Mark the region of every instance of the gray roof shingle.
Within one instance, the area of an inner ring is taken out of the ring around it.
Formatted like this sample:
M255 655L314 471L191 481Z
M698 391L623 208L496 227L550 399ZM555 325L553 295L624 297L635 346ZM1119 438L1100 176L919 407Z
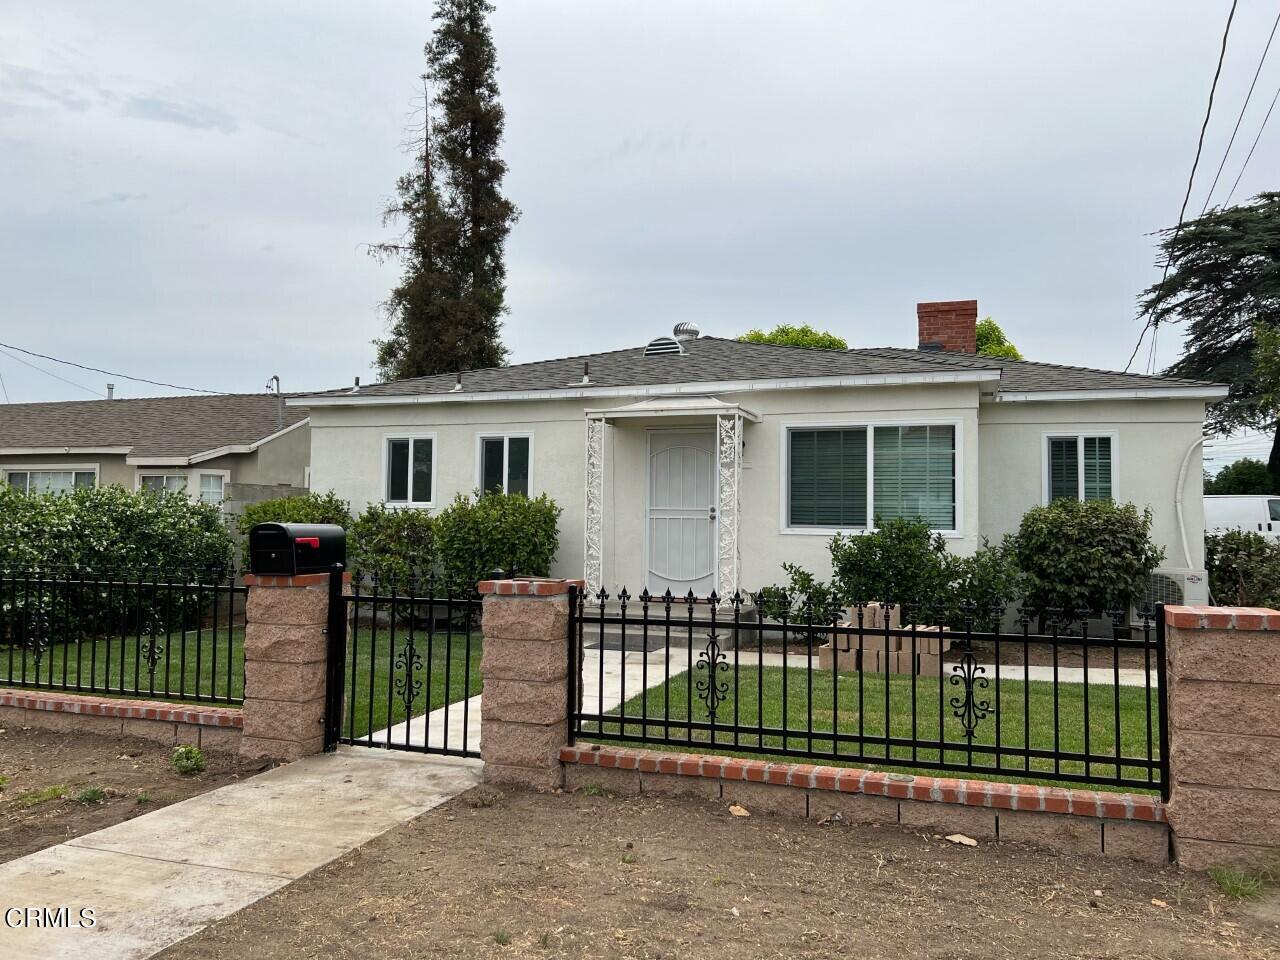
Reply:
M590 387L618 387L799 377L915 374L986 371L999 372L1002 392L1064 391L1107 388L1208 386L1201 382L1172 378L905 348L861 348L849 350L823 350L753 343L707 336L683 341L687 353L645 356L643 347L463 372L463 392L469 394L514 391L580 388L584 362L589 365ZM444 374L363 386L358 397L418 396L444 394L454 391L456 374ZM310 395L315 396L353 395L349 389Z
M125 399L0 405L0 448L107 447L132 447L131 456L186 457L229 445L248 445L281 430L281 405L276 395L262 394L227 395ZM309 417L303 408L284 406L283 427L291 426Z

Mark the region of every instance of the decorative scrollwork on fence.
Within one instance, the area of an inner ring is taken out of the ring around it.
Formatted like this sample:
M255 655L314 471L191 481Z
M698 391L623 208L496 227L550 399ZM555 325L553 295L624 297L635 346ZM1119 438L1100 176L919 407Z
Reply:
M705 672L705 678L696 681L695 690L704 703L711 723L715 723L717 710L720 704L727 698L729 686L727 681L718 680L716 674L720 672L727 672L729 668L727 657L721 649L715 632L709 634L705 648L700 652L696 670Z
M976 658L971 647L965 646L960 663L953 665L949 683L954 686L963 686L963 694L950 697L950 703L955 717L961 721L966 737L972 738L978 723L989 715L991 710L990 702L985 698L979 698L975 691L988 689L990 682L989 678L985 676L986 668L977 664Z
M151 635L144 643L143 652L149 676L153 678L158 664L164 653L164 646L156 635Z
M412 639L408 638L395 660L395 668L397 672L395 679L395 691L404 705L407 716L411 716L411 708L422 688L423 682L416 674L422 669L423 661Z

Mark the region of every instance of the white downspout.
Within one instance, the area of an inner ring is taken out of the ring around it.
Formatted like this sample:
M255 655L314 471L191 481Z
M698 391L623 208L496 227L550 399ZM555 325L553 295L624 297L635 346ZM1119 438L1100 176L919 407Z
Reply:
M1203 437L1199 437L1191 444L1184 453L1178 474L1175 495L1175 510L1186 566L1189 570L1193 565L1191 560L1183 507L1183 495L1186 479L1186 472L1192 455L1197 448L1203 444Z

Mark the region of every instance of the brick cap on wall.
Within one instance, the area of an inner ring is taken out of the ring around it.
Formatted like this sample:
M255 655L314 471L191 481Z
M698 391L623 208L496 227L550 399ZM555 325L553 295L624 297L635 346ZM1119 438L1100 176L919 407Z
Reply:
M1280 611L1268 608L1203 606L1199 605L1165 605L1166 625L1183 629L1230 629L1248 631L1280 630Z
M46 692L33 692L0 688L0 706L46 711L121 718L166 721L217 727L243 727L242 709L193 705L189 706L156 701L120 699Z
M561 762L643 772L764 783L802 788L1013 810L1043 812L1105 819L1166 822L1165 806L1157 797L1054 787L889 773L849 768L760 761L711 756L665 753L588 744L560 749Z
M294 575L266 575L246 574L243 579L244 585L252 587L304 587L328 585L331 575L326 572ZM343 575L343 583L348 585L351 581L351 573L346 571Z
M481 595L510 596L528 596L541 597L567 595L570 587L575 587L581 592L585 587L585 580L575 579L521 577L512 579L479 581L477 588Z

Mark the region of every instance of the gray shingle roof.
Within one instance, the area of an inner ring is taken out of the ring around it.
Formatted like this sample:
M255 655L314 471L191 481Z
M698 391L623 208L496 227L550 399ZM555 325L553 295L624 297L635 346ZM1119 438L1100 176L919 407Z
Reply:
M275 395L259 394L239 395L172 397L0 405L0 448L107 447L132 447L131 456L186 457L225 446L251 444L281 430L280 405ZM308 418L304 409L284 406L282 423L286 428Z
M1208 387L1216 384L1182 378L1120 372L1023 360L1012 360L936 351L923 351L907 348L866 348L852 352L898 358L909 356L933 361L952 369L967 366L976 369L997 369L1001 371L1000 388L1001 392L1054 392L1080 390L1153 388L1168 387Z
M1206 386L1196 381L1122 373L1058 365L901 348L866 348L847 350L822 350L742 342L710 336L684 341L686 353L645 356L643 347L463 372L463 392L469 394L497 392L580 388L584 362L589 364L590 387L623 387L701 382L832 376L884 375L987 371L999 373L1001 391L1023 392L1173 386ZM457 380L453 373L363 386L358 397L425 396L451 393ZM351 390L338 390L312 396L351 396Z

